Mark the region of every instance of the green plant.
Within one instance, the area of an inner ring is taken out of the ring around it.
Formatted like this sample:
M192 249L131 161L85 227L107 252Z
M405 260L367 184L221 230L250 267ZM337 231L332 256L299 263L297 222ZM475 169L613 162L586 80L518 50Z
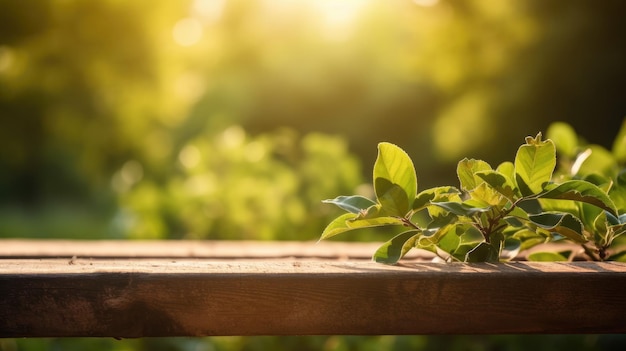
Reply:
M319 203L320 194L332 194L351 190L363 182L358 160L348 152L347 144L339 138L321 134L311 133L302 136L291 130L284 130L253 136L249 135L239 126L231 126L215 137L201 135L181 147L177 157L167 171L170 176L159 179L149 172L134 182L124 182L124 169L118 171L120 183L117 187L121 209L115 221L117 231L133 239L223 239L276 240L313 239L334 214Z
M419 191L415 168L409 156L396 145L384 142L378 145L378 153L373 172L374 200L359 195L338 197L323 202L334 204L347 211L332 221L324 230L320 240L356 229L380 226L405 226L405 230L382 245L374 254L373 259L378 262L394 264L413 248L431 251L445 261L480 262L494 262L514 258L519 251L548 241L570 241L581 245L593 261L624 257L624 252L609 256L608 251L615 239L626 231L626 218L611 198L611 194L622 194L626 189L623 182L613 182L608 178L553 177L557 163L556 145L551 139L543 140L540 132L536 137L526 137L526 143L520 146L513 162L504 162L494 169L485 161L465 158L458 163L457 172L461 187L443 186ZM558 253L540 253L530 258L538 260L568 258ZM594 182L593 179L608 179L608 182Z

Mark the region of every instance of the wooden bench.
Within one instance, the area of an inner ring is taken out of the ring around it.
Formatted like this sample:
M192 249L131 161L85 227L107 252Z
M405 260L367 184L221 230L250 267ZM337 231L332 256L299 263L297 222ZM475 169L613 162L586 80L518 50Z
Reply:
M376 243L216 242L165 241L155 242L110 241L105 242L2 240L0 244L0 337L63 337L102 336L122 338L159 336L260 335L302 335L336 334L354 335L550 333L626 333L626 264L585 262L563 263L441 264L427 262L428 255L414 254L397 267L372 263L369 258L377 247Z

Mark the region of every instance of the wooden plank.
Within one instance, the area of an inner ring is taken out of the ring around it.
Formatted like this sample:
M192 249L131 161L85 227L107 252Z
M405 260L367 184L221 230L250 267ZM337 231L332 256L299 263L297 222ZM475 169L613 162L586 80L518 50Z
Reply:
M151 240L139 241L117 240L66 240L18 239L0 239L0 258L32 258L69 257L114 258L196 258L241 259L275 259L279 258L307 260L330 259L370 260L372 255L382 242L347 242L325 241L317 242L297 241L221 241L199 240ZM535 251L558 251L573 250L577 259L585 259L583 250L579 245L567 244L543 244L520 254L519 258L523 260L527 253ZM432 260L435 254L422 250L411 250L402 261L419 261Z
M135 241L107 240L96 241L80 240L47 240L1 239L0 244L0 258L35 258L58 257L127 258L217 258L240 259L277 258L296 259L362 259L369 260L374 252L383 243L377 242L355 242L351 243L327 241L316 242L276 241L229 241L187 240L175 241L157 240ZM433 253L415 250L407 255L406 259L428 260L433 258Z
M410 262L395 266L387 266L365 261L309 260L157 259L4 259L0 260L0 337L53 337L82 336L133 337L156 336L353 334L361 335L410 334L587 333L626 333L626 300L622 297L626 288L626 265L619 263L530 263L520 262L497 264L445 264Z

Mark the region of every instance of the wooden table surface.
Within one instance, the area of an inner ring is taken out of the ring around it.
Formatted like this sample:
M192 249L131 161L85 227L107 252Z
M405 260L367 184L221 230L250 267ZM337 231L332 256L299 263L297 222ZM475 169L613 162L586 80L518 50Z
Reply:
M368 259L378 244L329 242L321 243L268 242L169 242L109 241L103 242L6 240L0 242L0 337L110 336L114 337L234 335L304 335L337 334L351 335L418 334L579 333L626 333L626 298L626 264L585 262L567 263L541 263L519 262L492 264L430 263L427 256L418 253L396 266L377 264Z

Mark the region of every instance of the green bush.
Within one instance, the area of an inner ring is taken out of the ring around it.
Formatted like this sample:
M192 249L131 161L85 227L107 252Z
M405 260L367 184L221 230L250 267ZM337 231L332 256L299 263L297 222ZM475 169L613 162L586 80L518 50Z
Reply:
M174 238L197 239L311 240L316 238L324 224L335 213L319 205L319 195L355 190L362 181L359 163L348 151L346 143L341 138L318 134L308 134L302 137L289 130L249 137L240 126L232 126L214 138L199 136L182 146L175 164L171 164L170 176L164 180L132 174L141 172L139 166L124 168L115 176L119 183L116 187L120 193L120 211L117 216L118 230L133 239L167 239Z

